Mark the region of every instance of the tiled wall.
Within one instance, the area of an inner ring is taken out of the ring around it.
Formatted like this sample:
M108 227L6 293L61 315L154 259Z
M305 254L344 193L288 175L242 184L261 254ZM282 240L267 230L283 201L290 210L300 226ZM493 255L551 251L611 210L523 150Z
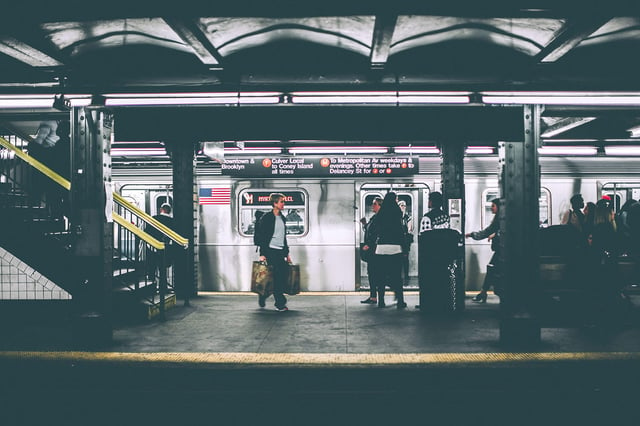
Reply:
M4 249L0 247L0 300L49 300L72 299L69 293L57 286L47 278L36 271Z

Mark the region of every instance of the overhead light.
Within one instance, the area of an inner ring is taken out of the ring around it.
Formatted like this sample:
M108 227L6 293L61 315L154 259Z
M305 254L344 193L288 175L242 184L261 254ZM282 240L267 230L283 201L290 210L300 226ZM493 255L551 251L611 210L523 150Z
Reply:
M165 148L158 147L154 148L111 148L111 157L122 157L145 156L163 156L167 155Z
M427 92L419 91L400 91L398 94L398 104L405 104L468 104L470 101L470 92L435 92L431 91Z
M453 103L460 104L469 103L469 92L435 92L413 91L346 91L344 92L292 92L290 97L292 103L305 104L449 104Z
M596 119L596 117L571 117L562 119L547 128L540 136L549 138L565 132L572 129L592 121Z
M640 126L635 126L628 129L626 130L630 133L630 137L636 138L640 137Z
M467 147L465 151L466 154L471 155L494 154L494 149L493 147L485 146L474 146L470 147Z
M0 98L0 108L52 108L53 106L54 99L53 95L49 96L41 96L24 96L4 97Z
M291 102L299 104L360 104L364 103L371 104L396 104L398 100L396 91L372 91L348 92L296 92L291 93Z
M223 92L221 93L172 93L150 94L106 94L106 106L136 106L159 105L227 105L250 104L276 104L280 102L280 92L248 92L244 93L232 92Z
M308 146L306 147L292 147L288 149L288 153L295 154L350 154L354 153L363 154L383 154L388 153L388 148L381 146L341 146L343 147L335 146Z
M621 93L607 92L482 92L482 102L488 104L531 104L554 105L597 105L612 106L621 105L631 106L636 105L640 106L640 93L634 92Z
M597 155L597 147L579 146L545 146L537 149L540 155Z
M606 155L619 156L640 156L640 146L605 146L604 149Z
M245 154L249 155L254 154L280 154L282 151L282 149L278 147L246 147L242 148L236 147L229 147L224 149L224 154L240 155Z
M440 154L440 150L434 146L394 146L394 152L398 154L410 154L408 155L417 154Z

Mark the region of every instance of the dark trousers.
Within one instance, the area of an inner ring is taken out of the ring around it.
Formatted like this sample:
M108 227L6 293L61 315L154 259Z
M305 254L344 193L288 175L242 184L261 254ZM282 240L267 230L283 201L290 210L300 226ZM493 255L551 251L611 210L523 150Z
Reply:
M482 291L485 292L489 290L494 285L494 291L497 293L496 285L499 273L499 256L495 251L488 265L487 266L487 270L482 288Z
M403 254L396 254L394 255L376 255L376 261L379 266L379 285L377 286L378 290L378 300L379 302L384 300L385 290L385 285L388 285L395 293L397 301L400 304L404 302L403 292L402 271L402 264Z
M372 254L369 256L369 260L367 264L367 271L369 283L369 298L377 298L378 287L380 283L380 266L376 254ZM384 284L381 285L384 287Z
M272 270L273 284L273 289L276 308L281 308L286 306L287 300L284 294L284 290L288 276L288 269L289 267L286 258L285 250L281 250L269 248L267 251L266 256L267 264L271 266Z

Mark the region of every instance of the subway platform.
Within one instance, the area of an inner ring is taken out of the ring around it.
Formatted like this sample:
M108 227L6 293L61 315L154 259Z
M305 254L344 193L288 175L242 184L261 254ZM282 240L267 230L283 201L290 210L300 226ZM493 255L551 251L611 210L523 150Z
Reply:
M637 424L635 405L640 395L640 299L633 295L631 309L621 322L602 326L560 317L543 322L540 344L511 347L499 343L499 298L491 294L486 304L471 303L472 292L467 294L466 310L451 316L426 315L415 309L418 293L407 294L408 310L397 310L389 294L386 309L360 303L367 293L305 293L289 298L289 312L276 312L271 298L264 309L258 306L256 295L248 293L202 293L187 306L181 304L167 311L166 321L116 326L110 346L89 350L75 346L66 321L4 323L0 364L3 380L0 396L11 424L86 424L181 423L188 424L381 424L414 422L439 424Z

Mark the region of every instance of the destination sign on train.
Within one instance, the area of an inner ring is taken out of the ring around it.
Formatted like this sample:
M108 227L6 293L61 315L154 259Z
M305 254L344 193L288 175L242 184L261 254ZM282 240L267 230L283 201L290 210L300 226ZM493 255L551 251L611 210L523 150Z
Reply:
M396 177L415 175L418 171L417 158L407 157L344 157L340 156L312 157L299 157L268 157L264 158L226 157L221 166L223 175L249 177L266 177L270 176L291 177Z

